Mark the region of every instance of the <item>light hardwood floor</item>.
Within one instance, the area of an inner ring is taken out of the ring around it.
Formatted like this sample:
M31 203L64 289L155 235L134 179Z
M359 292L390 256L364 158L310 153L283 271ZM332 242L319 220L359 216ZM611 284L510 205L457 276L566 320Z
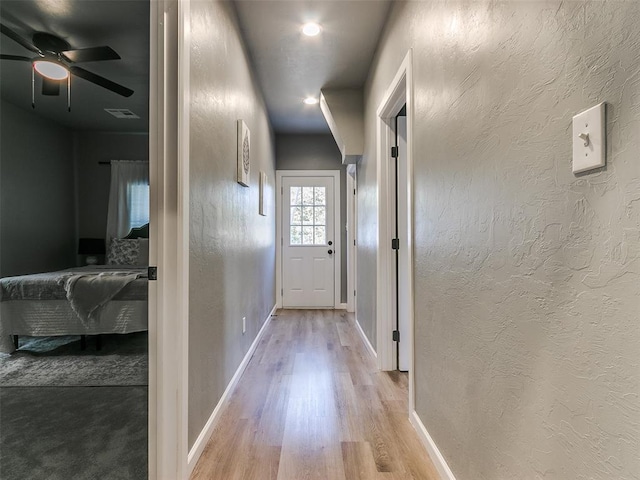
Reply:
M214 433L192 475L192 480L362 480L405 479L438 480L437 473L408 419L407 374L376 371L374 360L366 349L356 329L353 316L342 311L322 310L281 310L271 321L253 357L230 400L225 406Z

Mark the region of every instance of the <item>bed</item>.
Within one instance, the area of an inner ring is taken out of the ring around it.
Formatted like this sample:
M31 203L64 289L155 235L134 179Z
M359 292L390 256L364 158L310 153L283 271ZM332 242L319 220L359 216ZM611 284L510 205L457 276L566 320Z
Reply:
M16 349L18 336L45 336L78 335L124 334L148 330L148 282L147 267L139 264L138 259L142 257L139 250L144 238L134 239L113 239L110 251L110 264L79 267L53 272L0 278L0 353L11 353ZM112 260L122 260L121 264Z

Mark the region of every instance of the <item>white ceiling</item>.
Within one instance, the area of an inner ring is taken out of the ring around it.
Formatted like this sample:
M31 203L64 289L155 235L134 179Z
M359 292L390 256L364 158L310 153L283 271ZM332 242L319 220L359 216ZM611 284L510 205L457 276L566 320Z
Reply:
M83 68L134 90L134 95L126 98L79 78L71 76L71 114L66 109L67 100L66 89L62 89L58 97L40 95L40 78L36 79L35 112L75 130L128 131L143 132L148 130L149 60L149 0L1 0L0 5L0 21L20 35L30 40L34 32L44 32L54 34L64 39L74 48L83 48L107 45L114 49L122 58L103 62L87 62L79 65ZM27 62L0 60L0 91L3 99L24 109L31 110L31 64ZM32 57L36 55L5 36L0 34L0 53ZM117 119L105 112L104 108L126 108L138 115L140 119Z
M309 1L287 0L236 0L235 3L242 32L262 89L275 132L329 132L318 105L311 106L303 105L302 100L308 96L318 96L321 88L329 87L342 88L363 86L392 2L388 0L323 0ZM306 37L301 32L301 26L307 22L316 22L322 24L322 33L315 37Z
M301 101L308 95L318 96L321 88L361 87L364 83L390 7L393 0L235 0L241 31L263 92L275 132L329 132L318 106L306 106ZM28 40L36 32L48 32L63 38L75 49L106 45L111 47L121 56L121 60L82 63L81 67L134 90L134 95L126 98L81 79L72 76L71 98L72 112L67 112L65 90L57 98L40 95L39 77L36 81L36 113L76 130L127 131L148 131L149 37L149 0L1 0L0 5L0 21ZM0 92L4 99L22 108L31 110L31 63L0 60ZM33 57L35 55L4 35L0 35L0 53ZM105 113L104 108L126 108L141 116L139 120L118 120ZM316 37L305 37L300 30L302 23L313 21L322 24L322 33Z

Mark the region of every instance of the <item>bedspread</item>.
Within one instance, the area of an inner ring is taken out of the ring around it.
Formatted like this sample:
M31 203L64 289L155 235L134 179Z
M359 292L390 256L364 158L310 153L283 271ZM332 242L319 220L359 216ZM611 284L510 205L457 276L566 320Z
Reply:
M110 274L122 275L123 273L136 275L136 279L145 279L140 281L128 282L111 298L122 300L143 300L147 298L147 273L145 267L115 266L92 266L71 268L66 270L11 277L0 278L0 301L19 300L58 300L69 299L66 287L70 279L77 275L87 278L91 276L97 278L101 274L105 277Z

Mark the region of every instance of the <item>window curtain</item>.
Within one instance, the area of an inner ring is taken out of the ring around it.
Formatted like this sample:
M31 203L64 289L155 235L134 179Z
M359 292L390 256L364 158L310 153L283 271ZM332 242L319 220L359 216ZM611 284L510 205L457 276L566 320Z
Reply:
M140 225L132 225L132 220L139 221L142 217L148 219L149 202L148 197L149 173L149 163L144 161L111 161L111 178L106 235L107 243L113 238L121 238L127 235L132 226L142 226ZM140 192L147 192L144 199Z

